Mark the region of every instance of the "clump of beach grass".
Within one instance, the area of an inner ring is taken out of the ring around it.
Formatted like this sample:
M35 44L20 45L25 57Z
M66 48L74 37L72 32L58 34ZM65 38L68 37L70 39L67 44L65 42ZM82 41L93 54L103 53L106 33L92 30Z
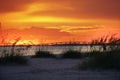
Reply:
M99 53L91 57L90 57L85 61L81 64L79 66L80 69L106 69L104 70L115 69L120 70L120 50L118 51L111 51L107 52Z
M78 65L79 69L91 69L98 70L96 69L109 70L120 70L120 39L113 36L109 37L111 38L105 37L104 37L99 40L95 40L96 44L100 44L98 45L102 46L103 50L105 48L105 50L96 52L93 51L88 54L93 54L91 55L86 59L88 60L83 61L83 63ZM105 47L107 47L108 45L108 48Z
M82 58L82 55L80 51L70 49L68 50L63 52L62 54L62 58L70 58L75 59Z
M27 64L27 59L25 58L26 57L20 54L14 53L15 54L11 53L7 54L9 53L2 55L0 58L0 63L1 65L6 64L19 64L23 65Z
M23 65L27 64L28 61L24 55L19 53L14 52L15 47L18 42L19 42L20 38L16 38L12 45L11 46L11 52L3 51L0 57L0 65L9 64L18 64ZM6 46L5 44L3 47Z
M53 54L49 51L38 50L40 51L36 51L34 56L32 57L39 58L54 58L56 56Z

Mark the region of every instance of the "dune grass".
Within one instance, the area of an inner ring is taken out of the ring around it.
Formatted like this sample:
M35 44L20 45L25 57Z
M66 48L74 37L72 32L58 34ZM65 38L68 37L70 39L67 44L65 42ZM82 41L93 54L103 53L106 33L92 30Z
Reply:
M80 51L78 51L70 49L71 50L64 51L62 54L62 58L70 58L75 59L82 58L82 55Z
M20 54L17 54L13 53L15 54L11 53L6 53L8 54L5 53L1 55L3 56L0 57L0 63L1 65L8 64L19 64L23 65L27 64L27 60L24 56Z
M120 70L120 50L116 51L112 51L106 52L96 53L98 54L91 56L93 57L90 57L85 61L81 64L79 66L80 69L103 69L107 70L112 69Z
M87 55L88 59L83 62L83 63L78 65L79 69L93 69L98 70L96 69L109 70L120 70L120 39L118 38L114 38L113 36L108 39L106 36L106 38L102 38L99 40L94 40L98 43L96 44L100 44L103 48L105 47L101 45L104 44L106 48L106 40L108 43L107 43L109 46L109 47L106 51L106 49L101 52L100 51L96 52L95 51L91 52L88 54ZM88 56L89 55L91 56Z
M23 65L27 64L28 60L25 58L26 57L22 55L24 54L20 54L18 51L18 53L14 52L16 50L14 50L17 43L19 42L20 38L19 36L18 39L17 37L13 43L12 45L11 43L11 52L7 51L8 50L3 50L3 51L0 57L0 65L9 64L18 64L22 65L25 64ZM2 46L4 47L7 45ZM4 42L4 39L3 40Z
M55 58L55 55L48 51L44 51L40 50L38 51L36 51L34 56L31 57L35 58Z

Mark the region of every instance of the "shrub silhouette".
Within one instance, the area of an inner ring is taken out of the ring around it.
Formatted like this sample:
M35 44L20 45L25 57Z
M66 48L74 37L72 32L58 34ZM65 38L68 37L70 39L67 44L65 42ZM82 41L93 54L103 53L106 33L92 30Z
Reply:
M78 51L73 50L69 50L62 53L62 58L75 58L73 59L77 58L81 58L82 56L80 52Z
M32 57L40 57L43 58L41 57L46 58L54 58L56 56L48 51L43 51L39 50L41 51L36 51L35 56Z
M81 64L79 64L79 68L82 69L113 69L120 70L120 39L113 36L109 37L111 38L105 37L104 37L99 40L94 40L92 44L97 44L101 45L102 44L106 45L107 40L108 41L107 45L108 43L108 50L100 52L101 51L97 52L93 52L95 51L89 53L89 54L86 55L93 54L87 57L89 58L86 60Z
M27 64L27 59L22 55L15 53L14 54L10 53L9 54L5 54L0 57L0 64L9 64L13 63L18 64Z

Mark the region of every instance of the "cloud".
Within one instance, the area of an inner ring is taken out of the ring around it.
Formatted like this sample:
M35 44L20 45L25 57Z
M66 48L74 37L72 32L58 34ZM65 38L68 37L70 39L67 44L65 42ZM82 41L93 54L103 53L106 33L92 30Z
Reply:
M0 13L7 13L12 12L25 11L26 9L29 5L32 5L37 6L33 4L36 3L54 3L57 1L55 0L0 0ZM57 5L57 4L56 3L56 5Z
M44 27L30 27L32 28L18 29L6 29L2 31L1 35L6 36L7 35L9 39L15 39L17 37L21 37L21 39L26 40L36 40L34 39L42 40L40 39L44 40L43 39L56 41L57 40L58 41L67 36L71 36L73 35L67 32L61 32L61 30L59 29L43 28Z
M95 30L103 28L101 27L94 27L96 26L91 27L87 26L89 27L82 27L70 29L70 31L78 31L85 30L83 31L90 30Z
M64 0L66 1L61 1L62 3L61 3L57 1L56 2L55 0L56 4L66 7L71 7L71 9L65 10L64 8L60 10L59 9L53 10L51 10L58 7L54 7L52 3L51 5L53 6L49 7L53 9L50 9L42 11L41 10L39 11L40 10L33 12L31 12L30 15L37 16L37 15L40 16L51 16L62 17L66 17L81 18L93 18L98 19L96 18L107 19L120 19L120 12L119 8L120 10L120 4L119 6L120 1L118 0L86 0L88 1L84 0ZM63 5L63 3L66 4L67 5Z
M12 12L16 12L25 10L25 9L27 5L32 3L33 2L35 1L33 0L0 0L0 13L5 13Z
M0 0L0 13L2 13L17 12L21 11L26 12L29 8L29 6L33 6L35 7L36 5L37 9L38 10L33 10L29 13L26 15L39 16L46 16L63 17L78 18L83 19L90 18L95 19L93 18L98 19L99 18L106 19L118 19L119 21L120 17L120 4L119 6L120 0L13 0L15 1L11 0ZM35 4L44 4L44 6L39 6ZM42 7L42 11L41 9Z
M87 32L92 31L90 32L99 30L104 29L104 26L102 25L82 25L80 26L61 26L62 30L63 31L71 33L78 35L82 33L81 32L85 32L87 35ZM82 34L82 35L83 35L84 34Z

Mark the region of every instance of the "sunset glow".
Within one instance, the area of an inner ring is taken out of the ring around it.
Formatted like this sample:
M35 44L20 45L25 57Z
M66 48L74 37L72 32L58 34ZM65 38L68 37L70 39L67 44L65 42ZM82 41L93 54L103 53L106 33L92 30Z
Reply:
M86 0L88 1L82 0L0 0L0 24L1 22L0 29L0 46L4 43L12 44L14 42L15 38L19 37L21 38L19 42L16 44L34 44L51 43L58 42L73 41L77 41L84 42L84 41L88 42L94 39L104 35L118 33L116 34L120 34L120 4L119 6L120 1L118 0Z

